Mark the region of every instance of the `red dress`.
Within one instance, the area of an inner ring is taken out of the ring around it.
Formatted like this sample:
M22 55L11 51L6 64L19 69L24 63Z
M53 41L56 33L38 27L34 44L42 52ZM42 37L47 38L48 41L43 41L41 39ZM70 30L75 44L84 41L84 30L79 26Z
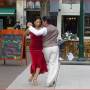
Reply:
M35 73L37 67L38 68L39 66L40 70L40 74L41 73L47 72L47 67L46 63L43 52L42 51L43 48L42 41L43 36L36 36L32 33L30 33L31 38L30 51L32 61L31 68L31 73Z

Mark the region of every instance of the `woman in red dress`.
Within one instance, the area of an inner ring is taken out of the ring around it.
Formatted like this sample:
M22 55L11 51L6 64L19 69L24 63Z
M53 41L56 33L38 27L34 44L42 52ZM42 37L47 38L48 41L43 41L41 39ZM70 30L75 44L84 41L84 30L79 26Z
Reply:
M43 36L42 33L41 35L42 31L45 31L46 29L47 28L42 28L41 25L42 25L41 20L39 17L35 19L34 22L34 27L35 25L34 29L31 25L30 27L28 23L29 29L28 28L30 35L31 39L30 48L30 55L32 60L31 69L31 74L33 75L31 75L29 80L32 81L33 81L34 84L37 84L37 79L39 74L41 74L45 72L47 72L47 67L43 52L42 51L43 47L42 40ZM41 33L37 34L39 35L37 37L33 31L35 30L39 32L41 32Z

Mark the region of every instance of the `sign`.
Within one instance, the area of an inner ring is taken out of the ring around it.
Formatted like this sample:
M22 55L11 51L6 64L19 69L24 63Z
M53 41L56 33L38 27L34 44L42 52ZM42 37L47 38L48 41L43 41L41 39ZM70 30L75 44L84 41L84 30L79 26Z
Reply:
M0 59L7 60L11 60L9 59L14 60L12 59L17 60L22 60L23 58L23 56L25 52L24 53L25 49L24 51L25 47L24 48L25 44L25 40L23 39L25 39L24 35L24 31L16 30L2 30L0 34Z
M11 59L20 59L21 58L22 44L23 46L22 40L22 36L18 35L11 35L7 34L9 35L2 35L1 38L3 39L2 44L2 54L4 58Z

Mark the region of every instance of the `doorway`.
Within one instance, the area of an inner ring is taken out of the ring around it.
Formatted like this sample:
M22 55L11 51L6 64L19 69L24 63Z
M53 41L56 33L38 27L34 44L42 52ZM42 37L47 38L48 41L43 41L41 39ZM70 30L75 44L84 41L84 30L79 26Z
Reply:
M79 24L79 16L63 16L63 17L62 21L63 19L62 23L62 33L64 33L68 31L74 34L78 34Z
M7 29L9 27L13 27L14 26L16 21L14 20L16 20L15 16L0 16L0 29Z
M0 19L0 29L3 29L3 19Z

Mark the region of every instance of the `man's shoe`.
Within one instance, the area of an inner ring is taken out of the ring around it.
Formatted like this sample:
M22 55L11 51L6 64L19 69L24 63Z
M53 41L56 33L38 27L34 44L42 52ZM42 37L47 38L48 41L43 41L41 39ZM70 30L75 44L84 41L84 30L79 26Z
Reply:
M57 84L56 83L54 80L53 83L47 86L49 87L53 87Z

